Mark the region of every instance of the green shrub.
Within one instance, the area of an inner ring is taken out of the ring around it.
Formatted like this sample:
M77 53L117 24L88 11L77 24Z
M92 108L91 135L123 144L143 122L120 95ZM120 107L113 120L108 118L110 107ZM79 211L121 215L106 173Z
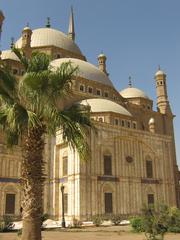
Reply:
M137 217L130 218L130 223L132 227L135 232L144 232L143 220L142 217L136 216Z
M180 233L180 209L179 209L175 207L170 207L169 210L169 220L168 231L171 232Z
M168 232L179 233L180 233L180 226L172 226L168 227Z
M11 231L12 227L13 227L12 222L13 221L11 216L8 216L4 215L3 217L3 221L2 219L0 226L1 224L0 228L2 232L7 232Z
M158 237L163 240L164 238L165 233L168 231L169 217L168 218L169 211L168 207L165 205L159 205L155 207L153 206L149 207L144 207L144 209L142 211L142 218L143 226L146 238L148 239L146 240L154 240L158 239Z
M94 223L96 227L97 225L97 227L101 225L103 221L103 217L100 215L95 215L92 217L93 225Z
M117 225L121 224L120 223L123 219L122 215L118 214L114 215L113 213L110 218L113 224L117 226Z
M22 229L19 229L17 232L17 236L21 236L22 234Z
M46 213L41 216L41 221L42 223L49 218L49 215Z
M82 222L79 220L75 218L73 218L73 227L76 228L81 228L82 226Z

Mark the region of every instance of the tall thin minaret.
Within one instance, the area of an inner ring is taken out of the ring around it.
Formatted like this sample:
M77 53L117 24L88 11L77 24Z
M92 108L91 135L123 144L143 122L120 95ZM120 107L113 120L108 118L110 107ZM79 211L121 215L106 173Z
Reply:
M155 75L156 85L157 103L157 107L159 112L163 114L172 114L171 109L169 103L167 91L166 76L166 74L159 68Z
M71 11L69 21L69 27L67 36L72 40L75 41L75 33L74 22L74 18L73 9L71 6Z
M1 37L2 27L4 19L5 18L2 11L0 9L0 39Z

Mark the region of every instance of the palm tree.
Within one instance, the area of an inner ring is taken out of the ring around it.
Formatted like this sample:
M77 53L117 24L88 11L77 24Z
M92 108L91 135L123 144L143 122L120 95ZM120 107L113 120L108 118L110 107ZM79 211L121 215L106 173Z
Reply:
M22 240L41 240L41 226L42 206L43 186L45 179L44 170L45 164L43 160L43 153L45 142L45 136L55 134L57 129L62 129L63 139L73 148L77 150L81 158L86 158L88 151L88 145L86 139L87 134L92 125L90 121L90 113L89 108L81 105L73 105L67 108L58 108L60 101L64 102L64 99L71 94L71 85L72 77L77 74L78 68L72 66L70 62L62 64L57 70L50 67L50 59L45 53L33 53L31 59L27 59L23 53L14 48L13 50L20 60L25 70L25 74L19 80L15 78L7 67L2 62L0 65L0 125L5 133L8 145L11 146L17 142L17 139L21 140L22 149L21 182L23 198L22 202L23 216L23 223Z

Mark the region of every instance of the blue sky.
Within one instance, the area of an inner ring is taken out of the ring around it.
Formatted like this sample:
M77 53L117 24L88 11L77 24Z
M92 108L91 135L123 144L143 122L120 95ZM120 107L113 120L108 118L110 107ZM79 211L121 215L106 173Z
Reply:
M107 55L107 68L114 86L119 90L125 88L128 84L128 76L132 75L132 81L134 86L142 89L154 100L154 108L156 108L156 100L154 75L160 63L162 69L167 73L167 77L168 93L173 112L176 116L174 121L175 125L175 132L177 155L179 166L180 164L180 130L179 126L180 120L180 107L177 106L180 99L180 39L180 0L48 0L0 0L0 8L4 11L6 18L3 30L1 44L1 49L5 49L9 48L11 36L18 40L21 34L22 28L29 22L31 29L42 27L46 24L46 18L50 16L52 27L67 33L70 7L73 4L75 17L76 41L84 54L91 63L97 64L97 56L102 51Z

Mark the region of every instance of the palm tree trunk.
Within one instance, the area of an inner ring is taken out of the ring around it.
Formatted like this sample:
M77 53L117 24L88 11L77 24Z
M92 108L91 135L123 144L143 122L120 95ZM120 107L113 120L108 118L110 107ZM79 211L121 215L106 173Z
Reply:
M23 151L22 172L21 183L23 195L22 206L23 211L22 212L23 219L22 240L41 240L41 226L42 206L43 188L44 178L45 180L44 171L43 153L44 145L44 140L43 135L45 131L44 127L35 127L30 129L26 137Z

